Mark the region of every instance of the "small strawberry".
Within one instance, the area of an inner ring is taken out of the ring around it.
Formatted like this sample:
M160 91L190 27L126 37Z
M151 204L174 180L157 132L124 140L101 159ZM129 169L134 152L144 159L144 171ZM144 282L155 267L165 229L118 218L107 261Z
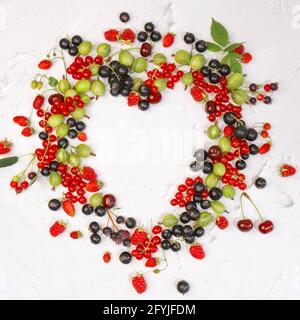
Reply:
M129 95L128 94L127 102L128 106L132 106L137 105L140 100L140 97L138 93L134 91L131 91Z
M107 41L111 41L113 42L118 41L119 37L119 31L115 29L110 29L104 32L104 36Z
M146 291L147 287L147 284L143 276L144 275L139 275L139 274L132 278L132 284L137 293L141 294Z
M38 67L39 68L43 70L49 69L52 65L52 62L50 60L46 59L47 60L43 60L39 62Z
M73 231L70 233L70 237L73 239L78 239L82 237L83 236L81 232L79 231Z
M132 244L135 245L141 244L146 240L148 239L148 236L146 232L141 228L137 228L132 235L130 239Z
M83 142L87 141L87 135L83 132L79 132L77 136L78 139Z
M125 29L124 29L121 35L121 39L124 41L131 43L134 42L135 38L135 34L131 29L127 28Z
M168 47L169 47L173 44L175 37L176 36L172 33L167 33L163 38L163 46L167 48Z
M66 223L65 223L62 221L57 221L50 227L49 231L51 236L56 237L64 232L66 227Z
M83 167L81 177L85 180L89 181L93 181L97 179L97 175L94 170L93 168L89 167Z
M296 168L292 166L287 164L283 164L280 168L280 175L283 177L289 177L295 174L296 172Z
M33 105L33 108L37 110L41 109L44 103L45 99L42 95L38 95L34 98L33 102L32 107Z
M219 228L223 230L224 229L228 227L228 221L226 217L222 216L218 216L216 219L216 224L218 227Z
M21 134L26 137L28 137L32 136L35 132L35 130L31 127L26 127L22 130Z
M203 100L204 99L203 94L203 90L200 88L196 86L193 86L190 91L191 94L195 101L199 102Z
M99 191L102 187L103 186L103 182L99 180L93 180L95 181L91 181L87 183L86 188L85 186L86 191L91 192L95 192Z
M195 258L199 260L203 259L205 257L205 253L200 245L191 245L189 249L191 255Z
M6 139L4 141L0 141L0 154L3 154L1 155L9 153L11 150L11 148L13 144Z
M148 267L152 268L153 267L157 266L158 262L156 258L152 257L151 257L147 259L145 263L145 266Z
M18 125L23 127L28 126L29 122L28 118L24 116L15 116L13 119L14 123L18 124Z
M246 52L246 54L245 52L242 56L242 61L244 64L248 64L252 59L252 55L251 54Z
M73 217L75 214L75 208L73 203L69 200L64 200L62 203L63 210L70 216Z
M111 254L109 252L105 252L103 256L103 260L105 263L109 263L111 259Z
M243 44L240 45L234 49L234 53L239 54L240 55L244 52L245 48Z

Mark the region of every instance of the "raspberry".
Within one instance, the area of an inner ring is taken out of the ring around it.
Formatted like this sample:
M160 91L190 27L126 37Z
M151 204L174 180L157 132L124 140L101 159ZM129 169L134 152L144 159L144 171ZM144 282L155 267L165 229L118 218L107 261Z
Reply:
M82 174L82 178L88 181L93 181L97 179L97 174L95 172L93 168L89 167L83 167Z
M107 41L111 41L113 42L118 41L119 37L119 31L115 29L110 29L104 32L104 36Z
M216 218L216 224L219 228L223 230L224 229L228 227L228 222L227 218L223 216L220 216Z
M146 267L150 267L151 268L156 266L157 264L157 259L152 257L148 258L145 264Z
M146 291L147 287L147 284L143 276L144 275L136 275L132 280L132 284L137 293L141 294Z
M205 253L200 245L192 245L189 250L191 255L195 258L200 260L204 258L205 257Z
M132 106L137 105L140 100L140 96L134 91L132 91L128 96L128 101L127 99L128 106Z
M60 221L56 221L50 228L49 231L51 235L51 236L56 237L65 231L66 225L64 222Z
M245 48L243 44L240 45L236 48L234 50L235 53L241 55L244 51Z
M132 244L135 245L141 244L146 240L147 240L148 236L147 238L147 233L142 229L136 229L132 235L130 239Z
M201 88L194 86L193 86L190 91L191 94L195 101L199 102L203 100L203 92Z
M121 35L121 39L128 42L134 42L135 38L135 34L131 29L127 28L125 29L124 29Z

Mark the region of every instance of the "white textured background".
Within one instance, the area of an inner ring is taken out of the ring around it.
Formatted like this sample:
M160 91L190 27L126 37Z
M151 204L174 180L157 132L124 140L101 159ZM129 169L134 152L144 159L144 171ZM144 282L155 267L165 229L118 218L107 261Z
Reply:
M297 166L300 160L299 98L300 72L300 0L228 1L158 1L110 1L89 0L85 1L71 0L0 0L0 138L7 137L16 142L15 154L31 152L33 141L19 136L19 129L11 121L14 114L29 114L34 93L29 88L36 63L62 36L78 33L87 39L101 42L103 30L109 27L122 27L117 15L124 10L129 11L132 19L129 25L137 30L148 20L154 20L161 32L174 31L180 39L185 31L193 31L197 37L207 39L209 35L210 17L214 17L225 24L231 32L232 40L246 41L248 50L254 54L254 61L246 68L250 79L258 82L276 80L280 81L280 89L272 106L259 105L254 108L244 107L249 124L261 121L270 121L273 126L272 134L274 146L270 154L249 161L249 184L258 173L268 179L268 186L261 192L252 187L249 191L267 217L274 221L276 228L272 234L265 236L255 231L245 234L239 233L233 225L239 216L238 205L229 204L231 227L225 231L212 229L203 241L208 257L202 262L195 261L182 252L178 254L168 253L169 268L160 275L146 274L150 289L141 297L152 299L183 299L175 290L176 280L187 279L192 287L186 298L207 299L213 298L250 299L300 298L300 202L299 175L286 180L277 176L276 167L285 160ZM31 190L17 197L8 187L10 177L25 165L26 159L16 166L0 172L0 298L37 299L55 298L64 299L84 299L139 298L129 285L129 275L144 269L137 262L125 267L119 263L116 254L109 265L101 264L101 255L110 245L109 241L100 246L90 246L88 239L75 242L66 236L53 240L48 234L49 225L61 215L48 212L47 202L52 196L44 181L37 182ZM128 108L124 99L106 98L92 107L88 130L91 144L99 156L90 162L98 167L108 189L116 194L125 215L137 216L142 223L149 224L151 216L154 220L163 212L169 210L168 202L171 189L184 178L193 145L184 144L187 151L183 152L181 141L171 147L169 160L159 147L152 149L143 140L148 140L155 128L167 134L179 133L179 140L183 132L190 134L193 126L197 144L202 144L206 123L203 111L193 103L191 97L178 90L164 94L162 103L148 112L144 113ZM78 217L71 224L74 229L88 225L90 220ZM149 161L148 151L160 158L157 163ZM122 134L124 128L129 130L125 139L116 141ZM185 47L178 39L172 48ZM255 220L254 212L249 207L249 215ZM118 154L112 159L112 150L117 150ZM110 250L118 252L118 247ZM113 126L115 133L109 131Z

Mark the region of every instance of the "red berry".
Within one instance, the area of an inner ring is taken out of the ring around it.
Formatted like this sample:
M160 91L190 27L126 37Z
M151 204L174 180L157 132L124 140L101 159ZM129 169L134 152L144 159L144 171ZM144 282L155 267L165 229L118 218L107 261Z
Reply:
M94 170L93 168L89 167L83 167L82 172L82 176L81 174L82 179L89 181L92 181L97 179L97 175Z
M253 228L253 224L251 220L249 219L244 219L239 221L238 220L237 226L239 230L243 232L247 232L251 230Z
M137 105L140 100L140 96L134 91L133 91L128 95L127 102L128 106L132 106Z
M236 49L235 47L234 52L240 55L244 52L244 48L245 49L243 44L239 45Z
M157 259L153 257L150 257L150 259L149 257L145 263L145 266L148 267L152 268L156 266L157 266Z
M133 234L132 234L130 239L132 244L134 245L143 244L145 240L149 239L148 238L147 234L143 229L139 228L135 230Z
M103 260L105 263L109 263L111 259L111 254L109 252L105 252L103 256Z
M22 189L27 189L29 185L30 184L26 181L22 181L24 182L21 182L20 187L21 185Z
M178 200L176 199L172 199L170 202L172 206L174 206L178 205Z
M62 203L63 210L70 216L73 217L75 214L75 208L73 203L69 200L64 200Z
M49 60L43 60L39 62L38 67L41 69L45 70L50 68L52 64L53 63Z
M264 129L266 130L270 130L271 128L271 124L269 123L265 123L263 126Z
M60 221L56 221L50 228L49 231L51 235L51 236L56 237L61 234L65 231L66 225L64 222Z
M157 225L152 228L152 233L155 234L160 234L162 230L161 226Z
M43 104L44 104L45 98L41 95L37 95L34 100L33 103L33 108L37 110L41 108L42 108Z
M160 92L155 92L157 93L151 93L148 97L147 99L149 103L154 104L160 102L161 98L161 96Z
M119 31L115 29L110 29L104 32L104 36L107 41L118 41L119 35Z
M189 187L192 187L194 184L194 180L191 178L187 178L185 181L185 185Z
M26 137L28 137L32 136L32 134L36 131L32 128L30 127L26 127L22 130L21 134Z
M20 126L24 127L28 125L29 123L29 121L27 117L23 116L15 116L13 119L14 122Z
M173 43L175 38L173 33L167 33L163 38L163 46L167 48L168 47L170 47Z
M271 144L270 143L266 143L262 145L259 149L259 154L264 154L268 152L271 148Z
M266 220L261 223L260 222L258 229L259 227L259 231L263 234L266 234L271 232L272 231L274 227L273 222L269 220Z
M222 216L218 216L216 219L216 224L219 228L223 230L224 229L228 227L228 221L226 217Z
M102 183L100 181L94 180L95 181L91 181L87 183L86 188L85 186L86 191L91 192L95 192L99 191L102 186Z
M195 258L200 260L204 258L205 257L205 253L200 245L191 245L189 249L191 255Z
M125 29L124 29L121 35L121 39L127 42L134 42L135 38L135 34L131 29L127 28Z
M109 209L114 207L116 203L116 199L114 195L110 194L105 194L103 197L103 205L104 207Z
M203 90L201 88L194 86L193 86L190 91L191 94L195 101L199 102L203 100L204 96L203 98Z
M141 294L146 291L147 287L147 284L143 276L144 275L136 275L136 276L132 278L132 284L137 293Z
M78 239L82 237L82 233L79 231L73 231L70 233L70 237L73 239Z
M288 177L294 175L296 172L296 168L292 166L287 164L283 164L280 168L280 175L283 177Z
M244 64L248 64L252 59L252 55L251 54L246 52L246 54L245 52L242 56L242 61Z

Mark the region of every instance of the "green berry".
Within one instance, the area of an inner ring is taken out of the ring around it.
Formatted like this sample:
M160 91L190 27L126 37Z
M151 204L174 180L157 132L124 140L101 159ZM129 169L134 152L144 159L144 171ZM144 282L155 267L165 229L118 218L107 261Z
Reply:
M82 108L80 108L76 107L74 111L71 114L71 115L74 119L78 121L79 120L83 119L85 115L85 110Z
M78 156L82 158L86 158L90 156L93 153L91 148L88 145L84 144L80 144L78 145L77 145L75 149L77 154L78 154Z
M119 54L119 62L124 65L128 67L130 67L134 61L134 58L131 53L127 50L121 50Z
M230 75L227 80L227 86L230 90L234 90L239 88L244 82L244 76L240 73L234 73Z
M79 156L73 153L71 153L68 160L69 165L73 167L76 167L80 165L81 161Z
M103 96L105 93L105 86L103 82L99 80L94 80L92 83L90 90L95 96Z
M222 192L223 196L227 198L233 199L235 195L235 188L233 186L229 185L225 185L224 187L223 185Z
M178 222L178 218L174 215L172 214L168 214L163 217L162 224L166 227L171 227L175 226Z
M136 58L138 59L135 59L132 65L132 70L137 73L140 73L146 70L147 68L148 63L147 62L144 58L140 57Z
M136 78L133 80L133 84L132 89L134 91L138 91L139 87L143 84L143 80L140 78Z
M37 81L35 80L34 79L31 83L31 87L32 89L36 89L37 87Z
M190 56L189 52L188 52L185 50L178 50L175 55L175 60L178 64L183 65L188 65L190 62Z
M78 46L78 50L81 55L87 55L91 52L92 48L92 43L89 41L84 41Z
M203 67L205 63L205 59L203 55L201 54L197 54L193 56L192 57L189 64L191 68L192 69L198 71Z
M102 57L106 57L110 54L111 48L109 44L105 43L100 43L102 44L99 44L96 50L97 54L98 55Z
M224 137L220 138L220 139L218 144L222 152L225 153L229 152L231 149L231 142L229 138L227 137Z
M66 136L67 135L69 131L69 126L65 123L63 123L59 125L56 129L56 134L58 138L62 138Z
M83 93L88 91L89 89L90 91L91 85L90 81L86 79L82 79L82 80L77 81L74 86L75 90L79 93Z
M211 201L211 208L214 212L218 214L222 214L225 210L226 211L225 207L220 201L214 200L215 201Z
M218 126L214 124L215 125L212 125L208 128L207 133L208 137L211 139L216 139L220 137L221 133L221 131Z
M192 77L192 73L188 72L189 73L186 73L182 76L181 81L184 85L189 86L192 84L193 84L194 80L193 75Z
M97 207L101 205L102 204L103 196L101 193L94 193L90 198L90 203L93 207Z
M81 99L86 105L90 103L91 101L90 97L86 94L85 93L81 93L80 96Z
M160 92L166 89L166 86L167 80L163 78L159 78L154 81L154 85L157 87Z
M48 120L47 122L49 126L56 128L57 127L64 122L64 116L61 114L54 114L56 115L51 115Z
M209 188L211 188L216 187L219 181L219 177L213 173L209 174L208 174L205 179L205 185Z
M37 88L38 90L42 89L43 85L43 83L41 81L37 83Z
M78 96L78 92L76 90L72 89L68 89L64 94L65 97L70 97L74 98L77 94Z
M167 61L167 59L165 55L161 53L158 53L154 55L153 58L153 63L156 65L160 66L162 62L163 63Z
M71 85L69 81L65 79L63 79L59 81L58 84L58 90L62 93L64 93L71 88Z
M203 213L202 211L199 219L195 221L195 225L198 227L205 227L211 223L213 219L212 214L209 212L204 211Z
M248 94L246 90L242 89L234 89L236 90L232 90L231 93L232 99L236 104L241 105L247 102L248 100Z
M60 185L62 180L61 175L56 172L51 172L49 176L49 184L53 187L55 188L56 187Z
M64 149L63 148L59 149L56 153L56 160L61 163L65 163L67 162L69 158L69 153Z
M97 76L99 73L100 66L97 64L91 64L89 67L90 72L91 70L92 76Z
M219 162L220 163L215 163L213 166L213 172L215 175L220 177L224 175L226 171L226 168L224 164Z

